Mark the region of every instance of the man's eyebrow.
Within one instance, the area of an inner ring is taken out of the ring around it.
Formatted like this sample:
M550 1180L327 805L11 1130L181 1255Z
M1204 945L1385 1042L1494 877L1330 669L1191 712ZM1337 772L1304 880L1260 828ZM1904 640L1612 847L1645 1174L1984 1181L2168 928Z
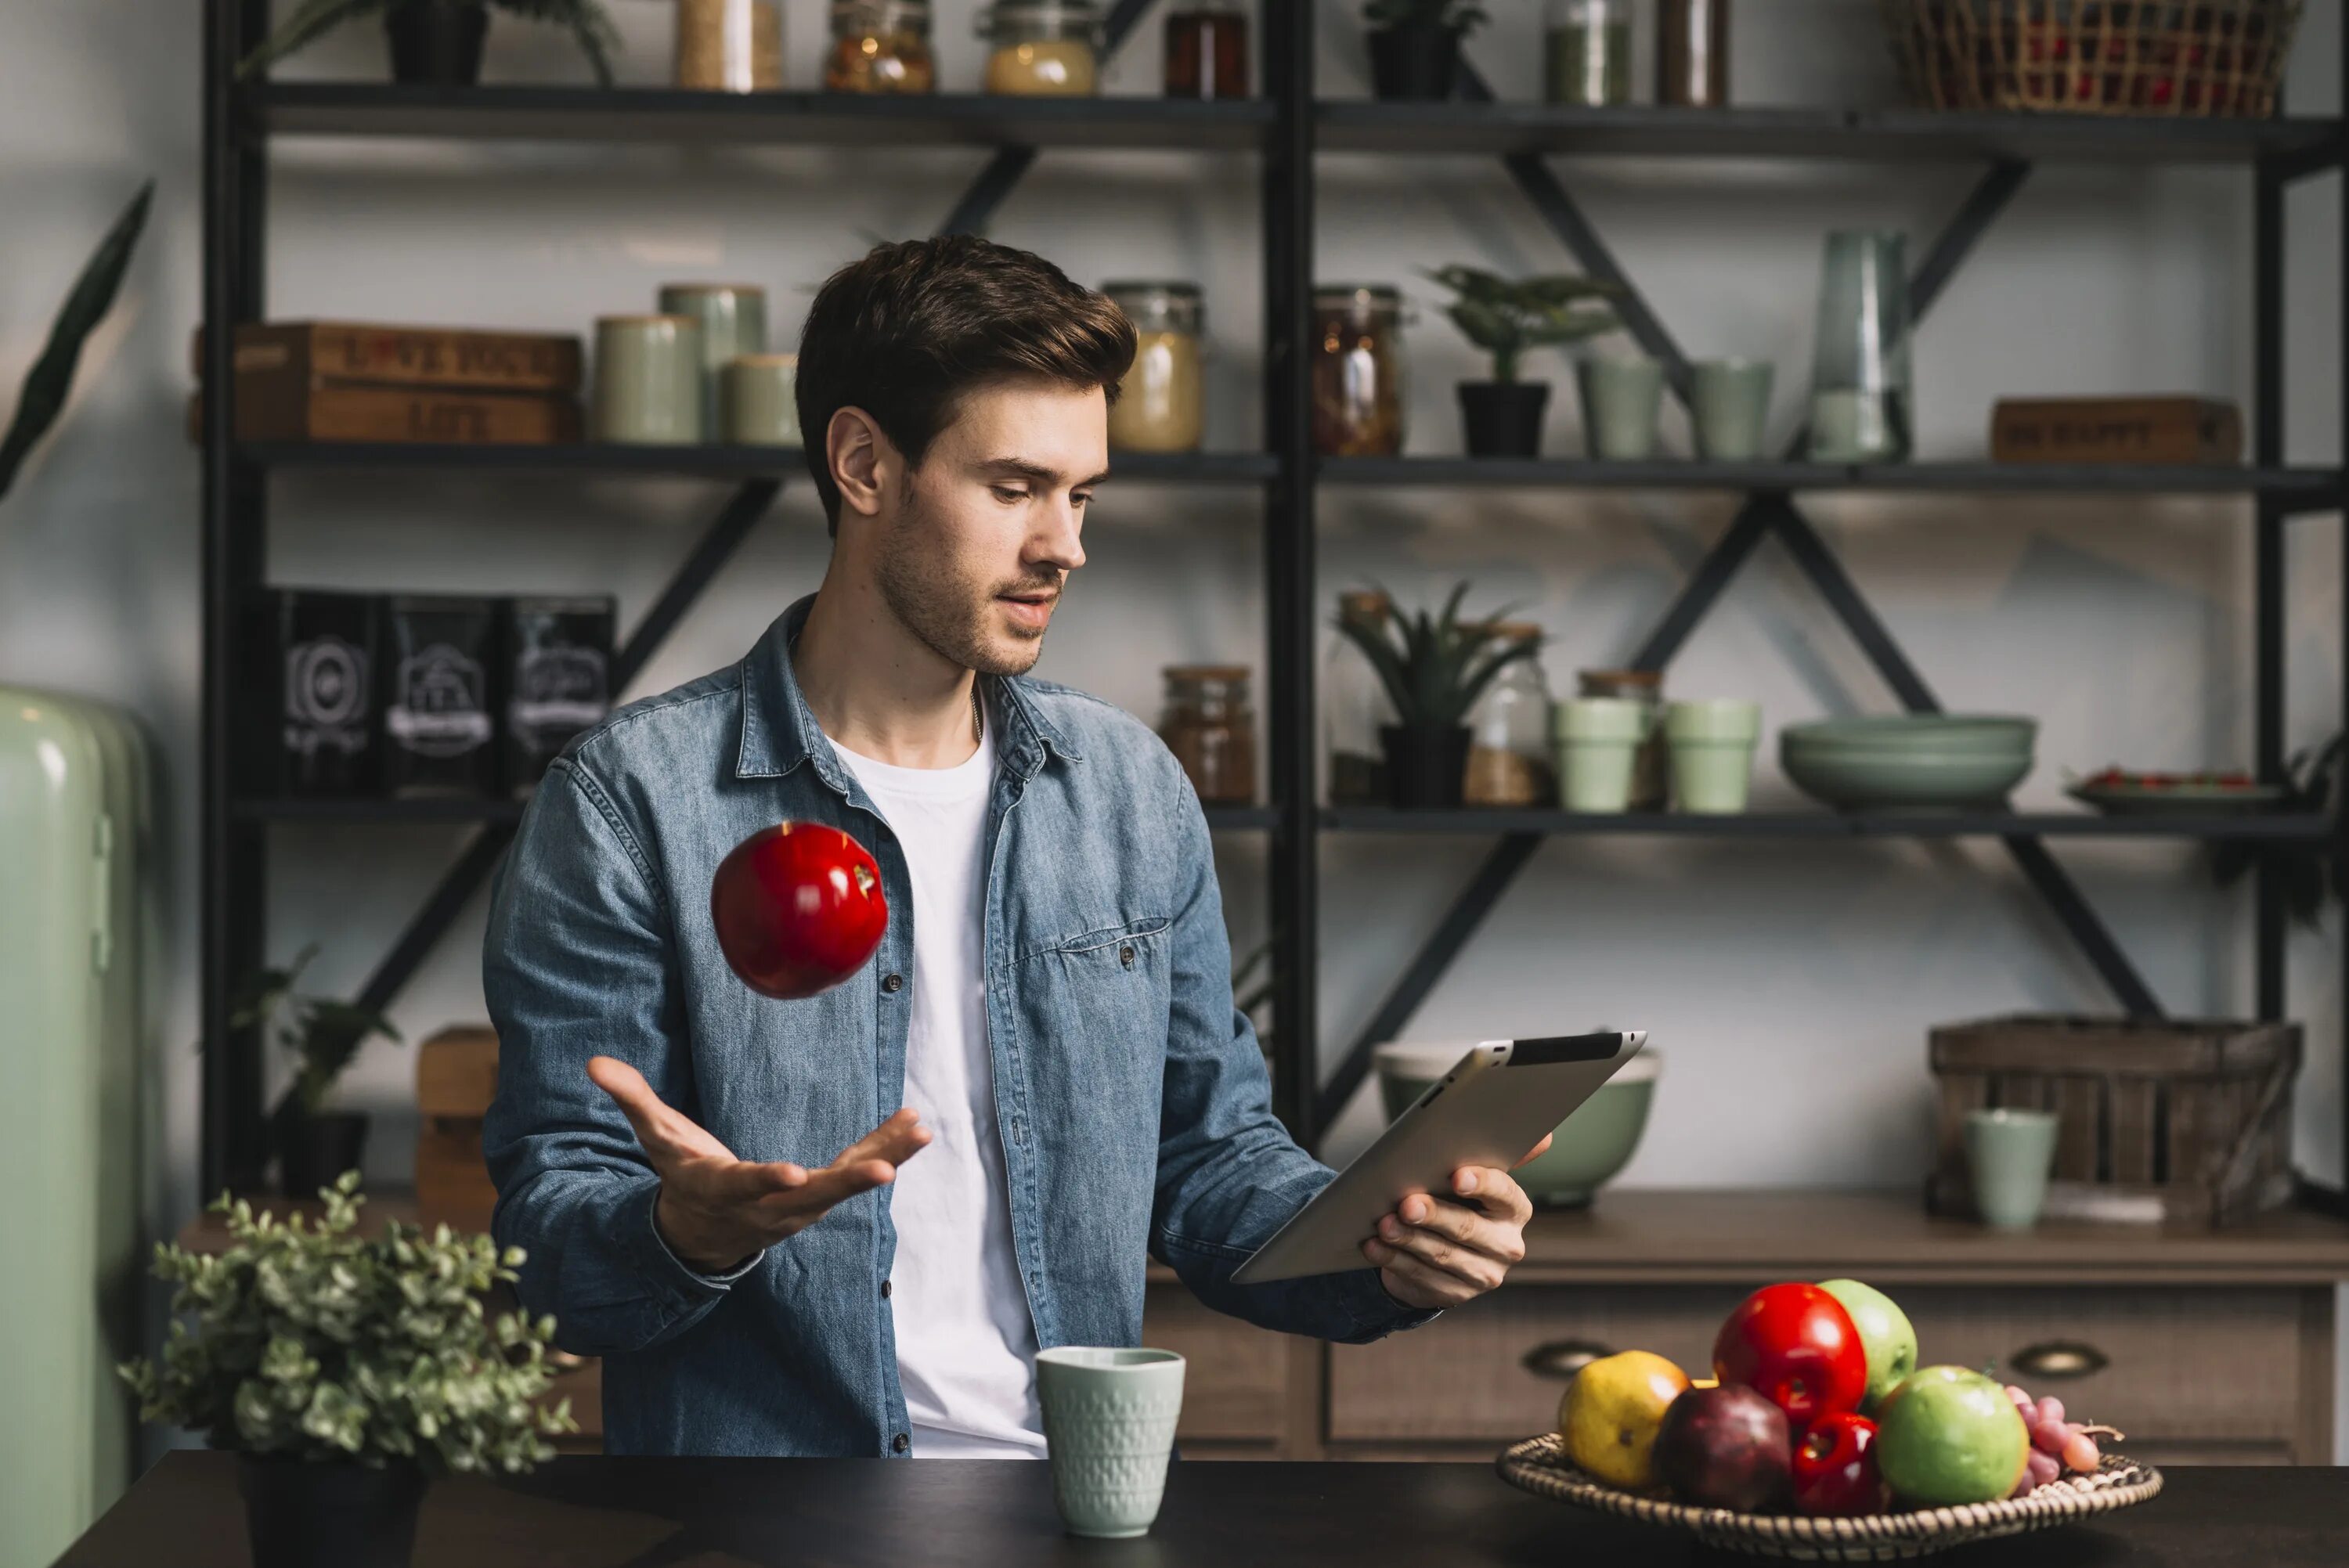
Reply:
M1001 458L983 460L978 466L983 471L1049 484L1055 481L1061 477L1058 471L1048 466L1019 458ZM1096 486L1108 479L1111 475L1105 470L1075 482L1071 489L1083 489Z

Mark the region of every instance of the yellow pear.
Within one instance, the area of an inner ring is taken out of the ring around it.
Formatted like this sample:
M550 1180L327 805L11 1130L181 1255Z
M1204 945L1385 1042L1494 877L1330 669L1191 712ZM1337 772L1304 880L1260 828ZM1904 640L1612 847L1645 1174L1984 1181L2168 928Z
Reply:
M1590 1361L1577 1374L1561 1400L1558 1421L1568 1455L1575 1465L1600 1480L1626 1490L1645 1490L1656 1485L1651 1451L1665 1408L1691 1384L1687 1375L1671 1361L1652 1353L1634 1350Z

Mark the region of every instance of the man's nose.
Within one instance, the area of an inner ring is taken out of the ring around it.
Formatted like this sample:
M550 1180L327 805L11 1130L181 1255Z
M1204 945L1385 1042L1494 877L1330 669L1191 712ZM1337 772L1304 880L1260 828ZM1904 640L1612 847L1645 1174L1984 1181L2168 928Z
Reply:
M1050 510L1050 521L1034 545L1033 561L1056 566L1065 573L1083 565L1086 558L1081 543L1082 511L1071 498L1064 496L1058 499Z

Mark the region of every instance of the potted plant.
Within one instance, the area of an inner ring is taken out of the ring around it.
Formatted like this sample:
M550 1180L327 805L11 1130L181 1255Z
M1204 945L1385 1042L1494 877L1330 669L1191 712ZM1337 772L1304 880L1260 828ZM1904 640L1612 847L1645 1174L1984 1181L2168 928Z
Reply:
M5 495L27 454L61 415L85 340L111 308L146 219L154 188L152 179L142 186L88 261L59 309L43 349L23 379L17 403L5 434L0 434L0 496Z
M1389 603L1382 619L1338 617L1333 623L1370 660L1392 702L1399 721L1380 730L1392 803L1399 808L1457 808L1462 805L1470 731L1465 720L1477 697L1504 667L1537 652L1537 641L1501 642L1495 631L1506 610L1480 622L1461 622L1456 611L1469 586L1464 581L1454 587L1437 617L1423 609L1408 618Z
M212 1209L227 1213L233 1245L218 1257L159 1245L151 1272L174 1285L173 1322L158 1362L137 1358L118 1369L140 1398L142 1418L200 1431L212 1448L236 1450L255 1568L408 1568L420 1494L430 1477L447 1472L521 1473L554 1453L546 1437L578 1430L566 1398L549 1406L534 1403L549 1387L554 1318L484 1312L484 1295L515 1280L522 1251L499 1252L490 1237L391 1222L374 1241L352 1233L362 1202L356 1171L320 1191L326 1212L314 1229L298 1215L283 1223L222 1194Z
M327 1109L326 1098L364 1041L378 1034L398 1042L398 1032L380 1015L330 997L295 995L294 984L318 950L315 944L305 947L289 968L263 970L241 993L231 1013L231 1027L274 1031L275 1042L295 1058L295 1075L271 1111L270 1128L280 1161L281 1191L291 1196L307 1194L362 1162L368 1119L363 1113Z
M523 18L564 26L573 35L604 88L614 85L608 57L619 46L618 32L600 0L306 0L239 65L238 78L246 80L341 24L380 12L388 39L395 82L461 87L478 82L489 10L494 6Z
M1531 457L1537 454L1549 384L1518 380L1520 359L1528 349L1574 345L1618 328L1619 322L1606 297L1617 292L1611 285L1573 273L1550 274L1511 280L1484 269L1456 264L1427 272L1428 276L1455 295L1445 311L1456 328L1492 357L1493 379L1458 384L1468 453L1473 456Z
M1444 100L1452 97L1463 37L1489 17L1473 0L1367 0L1364 10L1374 92L1379 98L1392 100Z

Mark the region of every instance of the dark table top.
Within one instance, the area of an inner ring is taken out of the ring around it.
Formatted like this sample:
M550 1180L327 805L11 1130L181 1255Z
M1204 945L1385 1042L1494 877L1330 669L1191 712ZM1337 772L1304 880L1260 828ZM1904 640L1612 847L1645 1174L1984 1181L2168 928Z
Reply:
M1081 1541L1061 1532L1044 1463L988 1460L669 1460L574 1456L500 1484L465 1479L435 1484L426 1499L413 1562L433 1568L740 1568L771 1564L833 1568L984 1568L1071 1563L1128 1568L1237 1568L1256 1563L1434 1568L1727 1563L1677 1538L1516 1491L1484 1464L1185 1461L1171 1467L1165 1502L1151 1536L1126 1542ZM2162 1496L2093 1522L1962 1549L1935 1560L1943 1568L2339 1568L2349 1562L2349 1474L2338 1469L2171 1470ZM241 1568L247 1561L233 1455L181 1450L155 1466L61 1561L75 1565Z

